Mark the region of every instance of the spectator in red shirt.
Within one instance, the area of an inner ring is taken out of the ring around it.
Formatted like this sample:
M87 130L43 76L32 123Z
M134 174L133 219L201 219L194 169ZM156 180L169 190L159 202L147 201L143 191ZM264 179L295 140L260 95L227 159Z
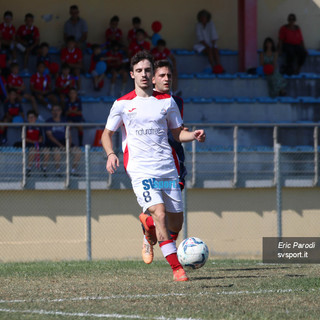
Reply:
M9 89L8 92L8 98L5 102L4 105L5 111L5 115L6 115L9 122L14 121L12 120L16 117L21 117L23 120L24 116L23 110L21 104L17 99L17 94L15 90L13 89Z
M57 104L58 100L56 96L54 94L52 90L51 84L51 80L50 75L46 74L45 73L46 66L45 66L44 62L40 62L37 66L37 73L36 73L31 76L30 83L30 89L32 93L39 102L40 103L45 106L50 110L52 109L52 105L53 105Z
M134 17L133 16L132 21L133 28L128 31L127 38L129 44L129 46L132 41L136 40L136 34L137 30L141 29L141 19L138 17ZM148 34L145 31L145 37L149 38Z
M21 103L23 98L31 102L33 110L37 113L38 113L38 108L36 100L34 96L30 94L25 92L25 85L23 80L21 76L19 76L19 65L16 63L12 63L10 66L10 70L11 72L7 79L7 87L10 89L15 89L17 94L17 100Z
M151 45L150 47L150 42L146 41L146 34L144 30L143 29L139 29L137 30L136 31L136 39L131 42L129 46L129 56L130 58L136 54L137 53L144 50L149 51L150 51Z
M166 47L166 41L163 39L159 39L157 42L157 46L152 49L151 52L154 58L154 61L163 60L168 60L171 62L173 71L172 88L173 91L176 96L177 94L178 81L176 65L176 60L174 56L170 50Z
M106 30L105 34L106 44L106 48L109 49L111 45L111 43L116 42L121 46L122 46L122 38L123 34L121 29L119 28L118 27L119 21L119 17L117 16L113 16L110 20L110 24L108 29Z
M11 11L6 11L4 14L3 18L4 22L0 24L0 41L2 45L2 47L11 53L14 60L16 59L15 43L15 39L16 29L12 23L13 15Z
M303 36L301 30L299 26L295 24L296 20L295 14L289 14L288 19L288 24L282 26L279 31L279 43L278 45L280 54L284 52L285 58L285 65L283 68L283 72L289 75L295 74L299 73L301 68L305 61L308 54L304 44Z
M70 72L70 68L68 64L64 63L61 68L61 73L58 77L55 84L56 90L59 96L60 102L63 107L64 110L66 101L65 101L71 89L75 87L75 81L73 77L71 76Z
M63 48L61 52L61 61L62 63L66 63L70 66L72 75L74 76L76 81L78 91L81 87L81 75L82 63L83 55L81 49L77 47L76 39L72 36L71 36L67 38L67 47Z
M112 75L109 95L114 96L115 94L114 89L115 91L115 86L116 80L118 75L120 75L122 79L122 84L120 96L122 96L125 94L126 84L127 86L128 73L126 69L124 56L123 55L120 51L120 47L118 43L114 41L111 45L111 49L106 53L108 63L107 66L107 73L109 73Z
M33 14L29 13L25 15L25 24L20 26L17 31L16 37L17 39L17 48L23 52L24 52L25 56L24 57L24 68L26 69L28 68L28 64L29 58L30 53L36 54L37 52L40 40L40 36L39 29L33 24L34 22L34 18Z

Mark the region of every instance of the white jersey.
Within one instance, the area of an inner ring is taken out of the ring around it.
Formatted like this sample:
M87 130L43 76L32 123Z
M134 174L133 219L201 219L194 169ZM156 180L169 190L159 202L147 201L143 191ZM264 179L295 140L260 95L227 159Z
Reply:
M106 125L107 130L116 131L120 126L122 131L122 147L124 154L124 165L127 172L131 179L158 178L176 178L178 174L175 166L171 148L168 142L168 128L173 129L181 127L183 123L178 107L173 99L170 95L161 93L154 91L152 96L148 97L141 97L136 95L135 91L133 91L115 101L109 115Z

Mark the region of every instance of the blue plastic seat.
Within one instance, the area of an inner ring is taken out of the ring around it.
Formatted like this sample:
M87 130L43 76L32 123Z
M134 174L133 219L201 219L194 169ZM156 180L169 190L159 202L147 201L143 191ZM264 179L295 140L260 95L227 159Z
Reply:
M218 74L217 77L219 79L235 79L237 78L237 74L231 74L226 73L222 74Z
M100 102L101 100L101 98L99 97L85 96L81 96L80 98L82 102L95 103Z
M235 102L235 99L234 98L218 97L214 97L213 99L215 103L231 103Z
M264 97L258 97L256 100L260 103L265 103L267 104L276 103L278 102L278 98Z
M257 74L239 73L237 73L238 77L242 79L255 79L259 78L259 75Z
M198 103L203 104L212 103L213 101L213 99L212 98L196 97L194 98L192 98L192 100L194 103Z
M246 104L251 103L255 103L256 101L256 99L255 98L241 97L235 97L236 102L239 103Z
M320 103L320 98L317 98L309 96L298 96L300 97L296 97L303 103Z
M193 79L195 77L194 74L190 74L182 73L183 74L179 74L178 77L180 79Z
M196 73L195 76L197 79L215 79L216 77L216 75L211 73L212 74L208 73Z
M301 101L297 98L291 97L279 97L278 100L279 102L284 103L298 103Z
M195 53L195 51L193 50L185 50L178 49L174 50L175 52L175 54L180 55L194 55Z
M238 55L238 51L230 50L226 49L222 49L220 50L219 51L220 55L231 56L233 56Z
M113 103L117 98L110 96L102 96L101 99L103 102L109 103Z

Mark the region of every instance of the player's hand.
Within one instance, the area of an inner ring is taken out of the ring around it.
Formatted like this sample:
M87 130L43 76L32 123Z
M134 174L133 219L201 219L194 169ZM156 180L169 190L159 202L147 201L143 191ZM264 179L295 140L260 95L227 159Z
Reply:
M199 142L204 142L206 137L204 130L200 129L202 130L196 130L194 131L194 135L195 139Z
M110 154L107 161L106 168L108 172L108 173L112 174L115 173L115 172L119 166L119 161L118 157L114 154Z

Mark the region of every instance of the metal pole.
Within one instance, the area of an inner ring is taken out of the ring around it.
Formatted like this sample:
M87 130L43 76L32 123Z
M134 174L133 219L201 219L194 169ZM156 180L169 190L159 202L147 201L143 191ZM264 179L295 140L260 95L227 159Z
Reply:
M22 161L22 188L24 188L26 184L26 168L27 164L26 157L26 125L22 126Z
M282 237L282 193L281 164L281 150L280 152L281 145L277 143L275 146L276 167L276 189L277 209L277 220L278 238Z
M66 176L65 187L68 188L70 183L70 126L66 126Z
M276 126L274 126L273 131L273 140L274 156L274 174L273 185L275 186L277 182L276 171L277 165L276 150L276 146L278 143L278 127Z
M318 146L318 126L315 126L314 129L314 180L313 185L316 186L318 185L319 175L319 163Z
M235 125L233 134L234 152L234 174L233 183L233 187L235 187L237 186L238 178L238 126L236 126Z
M86 214L87 234L87 260L90 261L92 260L92 246L91 219L91 196L90 175L90 145L86 144L88 145L85 145L85 161L86 181Z

